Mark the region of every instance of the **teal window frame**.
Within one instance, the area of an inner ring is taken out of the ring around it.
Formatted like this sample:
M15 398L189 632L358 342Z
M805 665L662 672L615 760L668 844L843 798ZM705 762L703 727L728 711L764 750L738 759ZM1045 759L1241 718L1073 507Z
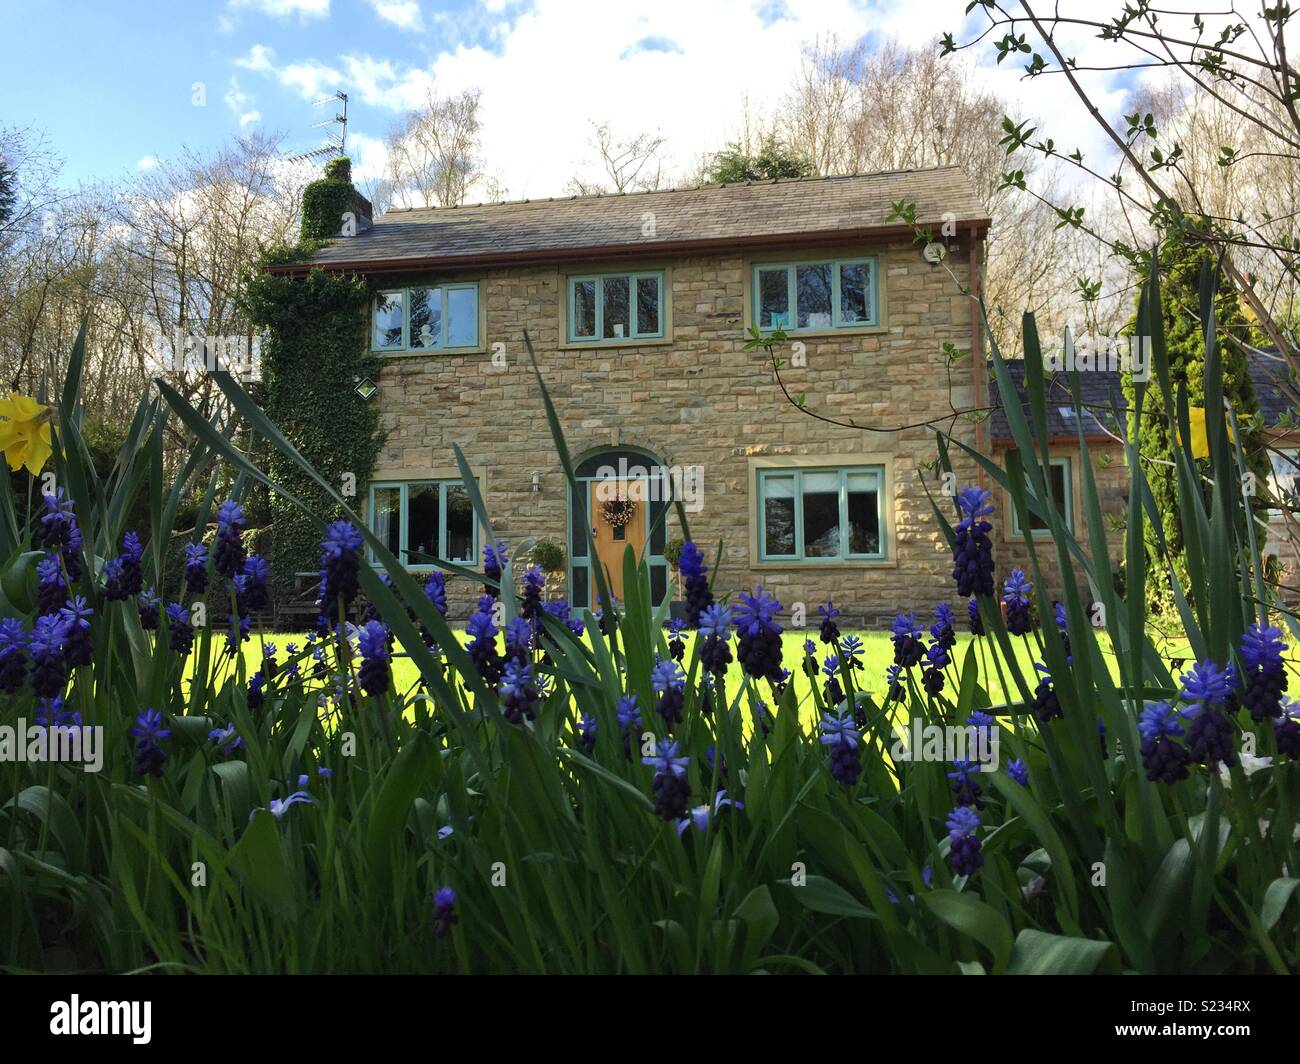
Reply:
M762 325L760 274L785 270L787 275L787 312L793 320L797 318L797 274L800 267L827 266L831 268L831 329L862 329L880 327L880 313L878 257L869 255L835 259L811 259L792 262L766 262L754 264L751 279L751 325L756 325L764 334L775 331L774 327ZM867 320L846 322L840 320L841 308L841 271L844 266L864 265L869 268L870 282L867 287L870 314ZM782 328L788 334L826 331L827 326L813 326L797 327L793 323Z
M447 353L475 350L481 348L480 323L481 309L480 302L481 294L479 281L466 282L434 283L396 288L385 288L376 292L371 304L370 337L372 354L419 354L440 352ZM410 347L410 319L413 291L439 290L440 294L440 335L436 344L428 347ZM474 294L474 339L472 343L447 346L449 292L456 290L472 290ZM400 346L376 347L376 317L379 298L400 293L403 302L402 319L402 336Z
M663 339L665 335L665 295L666 289L665 270L635 271L618 271L596 274L573 275L567 278L567 307L566 338L568 343L614 346L636 340ZM629 289L629 335L622 337L604 338L604 280L628 277ZM652 278L657 281L659 291L657 329L654 333L641 333L634 328L638 319L638 280ZM596 302L594 336L580 336L575 334L577 285L593 281Z
M1062 455L1049 457L1049 465L1054 468L1064 468L1063 486L1064 494L1062 517L1065 527L1070 532L1074 532L1073 493L1073 464L1070 457ZM1008 493L1008 506L1011 513L1011 529L1014 536L1021 537L1024 533L1019 514L1014 501ZM1039 529L1029 529L1033 537L1048 537L1051 533L1050 526Z
M378 490L399 489L399 544L397 556L404 568L414 571L430 571L439 567L433 562L407 562L410 488L436 484L439 488L438 558L442 561L476 566L480 548L479 522L476 515L472 516L471 550L468 558L447 558L447 497L449 488L463 486L464 482L459 478L429 478L404 481L386 480L369 483L368 491L367 528L379 536L375 523L375 495ZM371 548L366 547L371 566L381 565Z
M756 483L759 554L760 561L773 563L828 564L855 562L885 561L889 559L885 502L887 477L884 465L795 467L758 470ZM840 546L839 552L834 556L808 557L805 552L803 517L803 475L833 473L838 475ZM871 474L877 478L877 518L879 534L879 550L874 553L852 553L845 549L850 540L849 536L847 483L850 475ZM770 478L794 477L794 554L769 554L767 549L766 500L766 483Z

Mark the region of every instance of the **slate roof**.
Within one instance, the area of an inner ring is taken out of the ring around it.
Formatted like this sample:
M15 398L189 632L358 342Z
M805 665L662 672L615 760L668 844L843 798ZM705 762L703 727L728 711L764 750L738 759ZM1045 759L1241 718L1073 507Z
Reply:
M1115 409L1122 418L1126 405L1119 372L1080 372L1081 403L1085 406L1084 417L1096 419L1084 430L1087 439L1108 438L1104 426L1116 430ZM1276 425L1292 404L1282 391L1288 373L1286 363L1272 352L1262 352L1251 359L1249 369L1266 427ZM1048 436L1076 438L1077 433L1073 412L1073 403L1068 374L1053 373L1046 376L1045 389ZM1012 436L991 363L988 369L990 404L993 408L988 421L992 441L1009 442ZM1030 416L1027 394L1024 387L1024 364L1022 360L1011 360L1007 365L1026 415Z
M917 224L939 228L946 212L964 225L988 226L989 212L960 168L948 167L835 177L802 178L639 193L586 196L426 209L390 210L367 229L350 238L337 238L306 263L279 269L300 270L310 265L374 271L542 261L699 249L716 246L826 240L871 230L905 230L897 221L887 220L894 201L915 202Z

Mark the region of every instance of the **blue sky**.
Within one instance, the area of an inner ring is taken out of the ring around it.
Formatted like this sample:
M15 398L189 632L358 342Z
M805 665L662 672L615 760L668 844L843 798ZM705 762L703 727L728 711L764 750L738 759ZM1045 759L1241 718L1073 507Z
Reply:
M514 196L560 195L568 178L589 167L591 123L607 120L620 135L655 131L667 138L670 170L688 171L702 154L720 148L739 126L744 98L760 113L776 101L798 68L800 43L834 32L843 40L897 38L907 45L929 46L940 31L961 29L963 2L919 5L913 0L620 0L598 4L584 0L187 0L0 0L0 15L9 32L0 73L0 124L41 128L64 161L64 183L121 177L188 148L203 150L250 130L286 133L285 150L305 150L322 142L310 125L330 114L311 102L338 87L350 92L350 146L362 177L383 167L383 138L397 120L431 91L444 95L472 87L482 88L483 146L488 172ZM1038 84L1029 107L1067 115L1071 103L1057 87ZM1022 92L1015 72L988 66L983 74L998 91L1015 98ZM202 106L194 105L195 82L202 84Z

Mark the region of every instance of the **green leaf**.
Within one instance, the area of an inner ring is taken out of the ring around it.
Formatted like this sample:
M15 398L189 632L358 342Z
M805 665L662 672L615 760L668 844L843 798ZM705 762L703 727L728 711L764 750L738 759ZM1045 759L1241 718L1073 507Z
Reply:
M849 918L879 920L878 916L859 902L843 888L833 881L820 876L808 875L803 886L794 886L790 880L782 880L783 885L789 886L795 898L811 911Z
M995 972L1005 969L1012 956L1013 944L1011 929L1003 918L995 909L971 895L945 889L938 889L921 894L922 901L940 920L986 947L993 956Z
M1022 975L1083 975L1092 974L1102 967L1113 974L1118 974L1118 957L1113 943L1088 939L1050 934L1032 929L1024 929L1016 937L1007 974Z
M1276 925L1292 895L1300 885L1300 879L1281 877L1273 881L1267 889L1261 910L1261 922L1265 931L1270 931Z

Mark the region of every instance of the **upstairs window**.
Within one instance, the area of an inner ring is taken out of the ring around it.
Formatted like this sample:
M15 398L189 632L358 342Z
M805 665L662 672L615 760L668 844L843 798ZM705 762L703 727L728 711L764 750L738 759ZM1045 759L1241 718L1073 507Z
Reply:
M1048 486L1054 502L1067 530L1073 531L1072 483L1070 458L1066 457L1056 457L1050 459ZM1031 512L1028 516L1029 531L1036 536L1049 534L1050 530L1046 520ZM1023 534L1023 525L1013 500L1010 505L1012 516L1012 534L1019 536Z
M368 515L370 528L401 563L412 568L432 568L435 559L473 565L477 557L477 524L469 494L461 480L429 480L404 482L377 482L370 486Z
M382 291L375 298L372 321L372 350L384 352L417 352L421 351L470 349L479 347L479 295L477 282Z
M758 328L764 332L782 328L786 333L874 326L879 324L877 269L874 257L781 264L761 264L754 268L753 301Z
M660 338L664 337L664 275L661 271L574 277L568 280L568 342L573 343L617 343L622 341Z

